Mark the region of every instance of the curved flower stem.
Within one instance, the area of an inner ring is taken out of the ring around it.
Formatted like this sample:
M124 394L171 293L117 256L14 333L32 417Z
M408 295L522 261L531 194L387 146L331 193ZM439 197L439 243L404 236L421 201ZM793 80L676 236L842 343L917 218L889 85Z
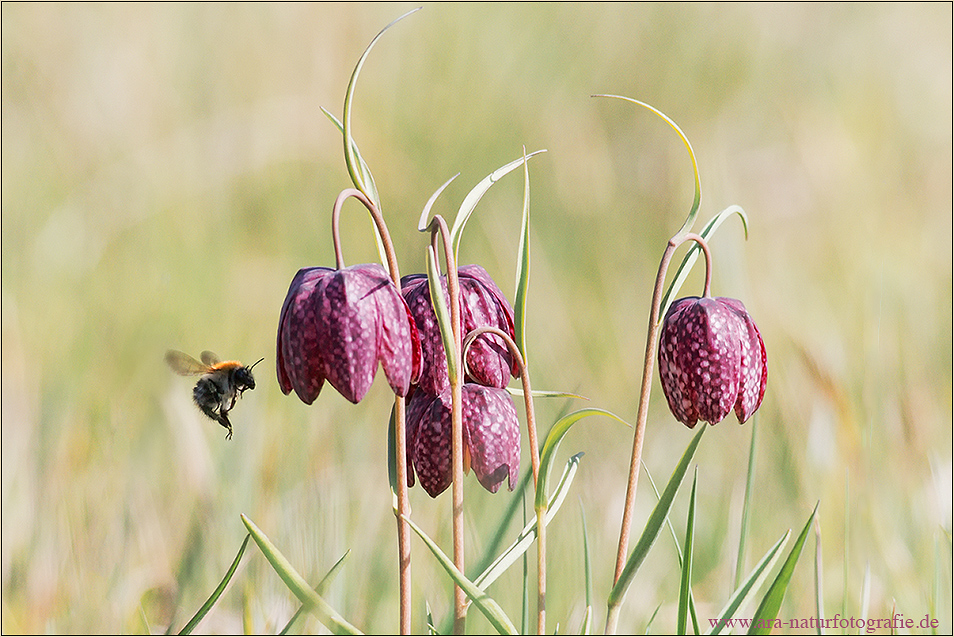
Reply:
M411 609L410 530L406 520L410 515L406 445L405 398L395 394L394 413L394 431L396 463L397 505L396 511L399 555L400 634L407 635L411 633ZM359 190L351 188L341 192L335 200L332 215L332 230L337 269L342 269L344 264L339 235L339 218L342 205L349 197L355 197L368 209L377 228L384 246L390 276L395 286L400 290L400 275L394 248L382 214L371 200Z
M529 443L531 450L531 461L535 492L537 487L539 475L540 458L529 373L518 347L513 339L505 332L496 327L487 326L477 328L469 332L463 343L462 350L462 358L465 374L467 370L466 354L470 346L477 337L486 333L491 333L501 338L506 344L520 371L525 403ZM537 634L545 634L546 565L546 522L547 506L545 498L541 507L536 508L537 526L537 540L538 550L537 554L538 576L538 617Z
M462 391L463 377L460 366L461 356L460 346L461 337L460 294L456 260L448 228L443 218L439 215L435 215L426 230L432 231L432 243L428 249L432 251L435 262L437 264L437 234L443 241L449 300L452 337L452 345L446 355L454 360L448 360L448 367L452 401L452 492L453 506L452 524L454 564L460 571L464 573L463 518L463 451ZM454 634L464 634L467 606L467 598L463 590L455 584ZM432 294L432 303L438 302Z
M649 400L652 384L652 377L658 338L659 314L667 270L675 250L686 241L696 241L704 252L706 260L706 275L703 295L709 296L711 277L711 254L705 240L697 234L689 233L682 235L678 234L669 240L660 263L653 293L644 361L642 382L635 429L633 448L620 534L617 558L614 576L614 586L618 580L626 563L640 466L643 442L648 415ZM608 608L605 634L615 634L618 620L619 605Z

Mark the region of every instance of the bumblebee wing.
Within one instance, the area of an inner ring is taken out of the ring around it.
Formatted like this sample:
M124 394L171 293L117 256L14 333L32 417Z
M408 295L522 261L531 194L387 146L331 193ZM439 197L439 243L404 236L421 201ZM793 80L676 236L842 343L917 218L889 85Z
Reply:
M217 365L220 361L220 358L214 353L210 351L206 350L201 353L200 357L203 363L210 367Z
M168 350L165 356L165 360L173 371L180 375L197 375L206 373L210 371L210 366L204 364L198 361L189 355L177 350Z

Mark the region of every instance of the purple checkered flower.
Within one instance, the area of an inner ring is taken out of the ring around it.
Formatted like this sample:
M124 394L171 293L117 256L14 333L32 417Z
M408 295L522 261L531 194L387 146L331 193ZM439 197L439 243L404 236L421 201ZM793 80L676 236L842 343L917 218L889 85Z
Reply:
M370 388L380 361L390 386L397 395L406 396L420 369L420 344L418 334L406 303L383 268L376 263L337 269L321 267L302 268L294 277L281 310L277 342L277 369L279 384L285 395L293 389L304 403L312 404L326 380L353 404L359 402Z
M464 463L465 472L472 468L480 484L490 492L495 494L506 477L510 491L515 488L520 460L520 432L516 411L508 393L503 389L468 383L462 386L462 400ZM415 471L422 486L429 495L436 497L446 489L452 481L451 419L451 391L449 386L436 397L418 389L412 393L407 406L407 452L409 463L414 469L408 472L408 485L413 487Z
M432 395L440 394L448 385L447 364L440 332L431 301L427 275L417 274L402 277L402 290L421 337L422 357L421 377L418 383L423 390ZM458 268L461 305L461 328L462 337L478 327L496 327L514 337L514 319L512 307L484 268L478 265L467 265ZM468 350L467 365L469 372L466 380L490 387L504 388L518 373L513 359L505 343L498 337L491 334L483 334L477 338ZM447 298L446 276L441 276L441 282Z
M714 424L724 419L733 408L740 423L744 423L759 408L764 395L767 379L766 351L758 329L741 302L732 298L688 297L675 301L670 307L663 322L658 355L661 383L671 411L678 420L692 429L699 419Z

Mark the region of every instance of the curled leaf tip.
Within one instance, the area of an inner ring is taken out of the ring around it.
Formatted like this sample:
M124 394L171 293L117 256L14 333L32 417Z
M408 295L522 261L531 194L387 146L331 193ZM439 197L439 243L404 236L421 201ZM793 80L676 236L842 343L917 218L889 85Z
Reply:
M432 207L439 195L449 186L452 181L458 177L461 174L458 172L444 183L428 200L424 208L418 224L418 230L421 232L428 232L431 228L431 224L427 221Z

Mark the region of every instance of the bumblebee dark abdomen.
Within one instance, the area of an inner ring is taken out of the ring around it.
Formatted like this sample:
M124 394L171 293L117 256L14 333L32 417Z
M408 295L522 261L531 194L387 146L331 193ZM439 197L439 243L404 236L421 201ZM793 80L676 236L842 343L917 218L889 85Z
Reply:
M201 378L194 387L193 394L196 404L202 407L211 404L217 404L221 398L221 392L217 385L209 378Z

